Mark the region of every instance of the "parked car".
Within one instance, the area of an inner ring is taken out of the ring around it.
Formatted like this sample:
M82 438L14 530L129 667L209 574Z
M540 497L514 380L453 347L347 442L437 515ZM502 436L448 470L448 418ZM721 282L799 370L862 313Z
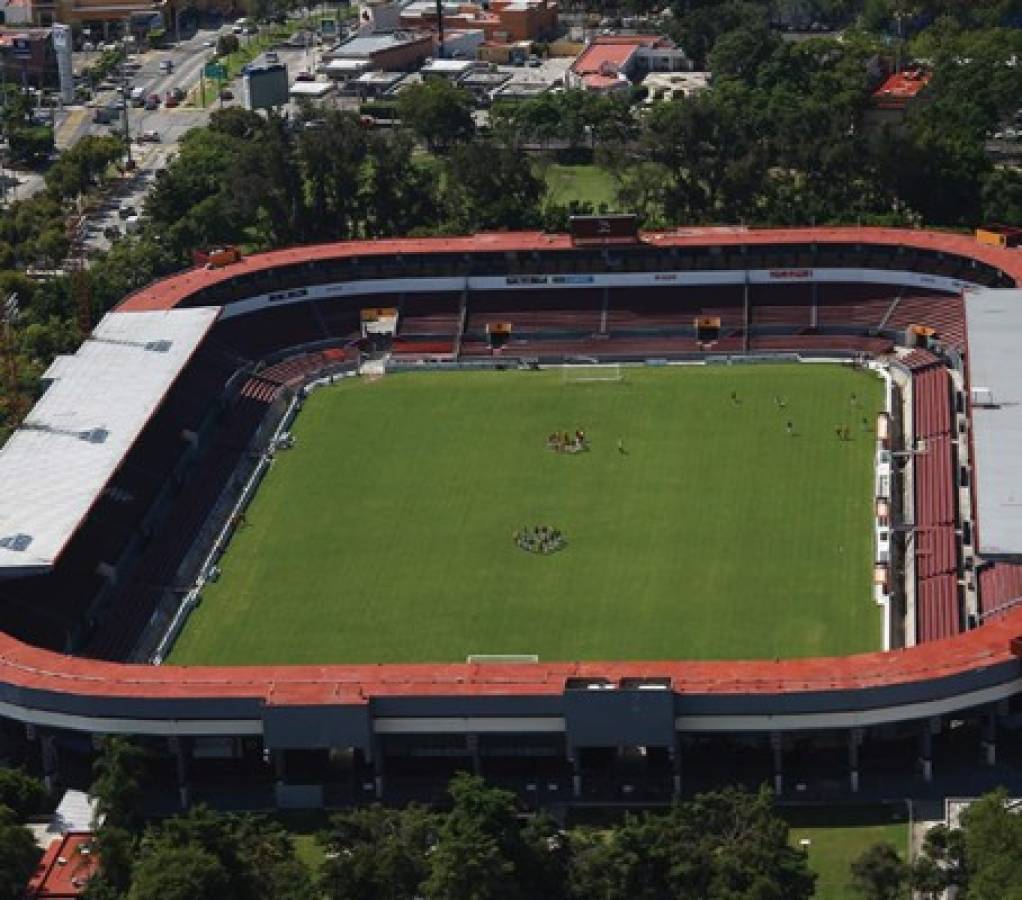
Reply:
M144 143L159 143L161 139L159 132L155 130L146 130L141 133L139 137L139 142Z
M265 59L267 63L274 63L274 64L279 62L279 55L274 51L269 51L265 53Z
M169 109L170 108L174 108L180 106L180 101L176 98L172 92L168 91L164 100L164 106Z
M118 217L123 220L126 220L133 216L137 216L137 210L135 206L130 203L126 202L121 204L118 210Z
M150 94L145 101L145 109L148 111L155 111L160 105L160 97L155 94Z
M169 59L164 59L159 63L159 68L162 73L169 73L173 72L174 68L174 64L173 60Z
M311 72L307 71L301 71L296 75L295 80L298 82L311 82L315 80L315 76Z
M220 92L219 97L221 101L226 101L233 100L234 96L233 91L229 88L224 87Z
M186 92L183 88L179 87L173 87L169 93L175 99L179 101L183 101L187 96Z

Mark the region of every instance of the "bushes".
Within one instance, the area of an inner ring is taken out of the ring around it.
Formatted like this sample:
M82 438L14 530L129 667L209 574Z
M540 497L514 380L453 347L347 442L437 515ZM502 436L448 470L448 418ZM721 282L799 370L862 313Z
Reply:
M10 151L11 157L14 162L29 166L39 165L46 161L55 148L54 133L52 127L46 126L22 126L13 128L10 133Z

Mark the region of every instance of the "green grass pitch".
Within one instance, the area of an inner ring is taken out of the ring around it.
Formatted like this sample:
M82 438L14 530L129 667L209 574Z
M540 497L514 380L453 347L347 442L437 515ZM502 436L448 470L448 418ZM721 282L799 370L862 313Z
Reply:
M882 615L872 599L873 434L862 429L882 406L882 381L872 374L825 364L627 368L623 382L564 384L561 371L391 374L375 382L354 378L312 394L295 424L296 447L279 454L223 560L221 578L206 588L169 661L184 664L464 661L468 654L536 653L543 661L767 657L838 654L880 649ZM517 527L556 526L567 536L568 548L547 556L527 553L512 541ZM578 455L557 454L544 446L550 431L585 429L592 450ZM835 425L850 426L850 441L836 438Z

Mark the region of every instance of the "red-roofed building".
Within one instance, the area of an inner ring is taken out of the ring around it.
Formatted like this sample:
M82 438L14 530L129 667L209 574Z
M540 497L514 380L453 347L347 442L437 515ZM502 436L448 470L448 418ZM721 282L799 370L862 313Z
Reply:
M486 41L506 44L524 41L533 41L552 36L556 31L558 20L556 0L492 0L487 8L471 2L464 3L446 0L442 6L445 29L478 30L483 32ZM401 27L436 31L436 4L431 0L415 0L400 11Z
M687 71L693 66L685 53L666 37L655 35L600 35L593 40L573 63L567 75L567 86L596 91L610 91L627 89L633 80L637 80L649 72Z
M98 858L95 852L95 838L91 832L69 832L61 838L54 839L42 857L26 888L25 900L75 900L83 895L88 882L98 868Z
M873 93L865 117L866 128L877 128L885 126L899 127L904 120L908 109L914 104L920 102L923 94L932 77L932 73L918 67L892 73Z

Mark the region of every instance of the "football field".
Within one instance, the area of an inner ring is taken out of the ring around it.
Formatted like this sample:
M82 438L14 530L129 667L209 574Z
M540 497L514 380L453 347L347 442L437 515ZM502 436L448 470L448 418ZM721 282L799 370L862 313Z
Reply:
M195 664L464 661L468 654L538 654L542 660L729 658L840 654L881 648L881 612L872 599L873 421L882 404L883 382L874 375L833 364L625 368L623 381L565 385L560 370L389 374L379 380L350 379L311 394L294 426L295 446L279 453L224 557L220 580L207 586L168 661ZM567 546L547 555L525 551L513 540L516 530L541 526L561 531ZM548 434L583 429L590 449L573 455L547 449ZM847 441L834 433L847 425Z

